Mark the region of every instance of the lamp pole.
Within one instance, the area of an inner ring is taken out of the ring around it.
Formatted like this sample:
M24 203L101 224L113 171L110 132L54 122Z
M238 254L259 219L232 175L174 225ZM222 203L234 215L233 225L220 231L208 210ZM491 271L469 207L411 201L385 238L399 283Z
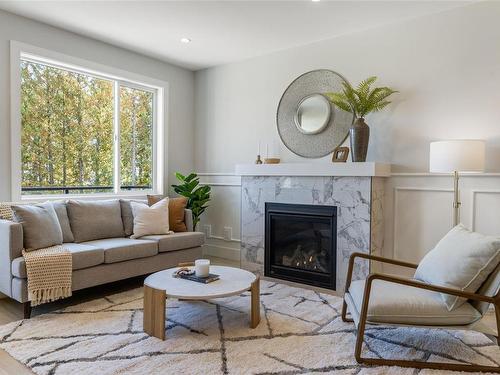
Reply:
M455 226L459 224L460 220L460 206L461 206L459 190L459 176L458 171L454 171L454 200L453 205L454 211L453 222L453 226Z

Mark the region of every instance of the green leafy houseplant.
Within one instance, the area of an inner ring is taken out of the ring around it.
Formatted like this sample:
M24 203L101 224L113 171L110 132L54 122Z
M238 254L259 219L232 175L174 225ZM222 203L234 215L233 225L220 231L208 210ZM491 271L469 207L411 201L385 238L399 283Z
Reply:
M371 112L376 112L381 110L391 103L388 99L391 95L398 92L388 87L378 87L372 88L372 86L377 79L376 75L363 80L355 89L346 81L342 82L343 88L341 92L326 93L325 95L334 105L343 110L352 113L355 118L350 130L351 156L353 162L362 162L366 161L369 139L370 127L364 122L364 117Z
M340 92L334 93L327 93L326 95L333 104L346 111L353 113L356 118L363 118L368 114L372 112L376 112L381 110L391 103L391 102L386 99L391 95L398 92L388 87L377 87L372 89L371 87L377 79L375 75L360 82L357 88L353 88L349 83L345 81L342 84L344 89Z
M192 173L187 176L185 176L177 172L176 177L180 183L179 185L172 185L176 193L187 198L188 198L187 207L188 209L192 210L193 220L193 227L196 228L201 216L208 207L208 203L210 200L211 187L207 185L203 186L200 186L199 179L196 173Z

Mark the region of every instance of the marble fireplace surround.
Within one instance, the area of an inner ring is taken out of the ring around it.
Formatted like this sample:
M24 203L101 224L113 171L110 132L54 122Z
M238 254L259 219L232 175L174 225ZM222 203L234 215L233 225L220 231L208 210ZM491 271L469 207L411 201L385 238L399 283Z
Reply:
M349 258L353 252L363 252L380 255L383 244L383 210L384 178L390 176L390 164L369 163L353 163L331 164L324 163L263 165L238 165L236 171L241 177L241 266L245 269L264 274L265 202L326 205L337 206L337 291L342 293L344 288ZM365 278L369 272L369 262L362 262L354 269L354 279Z

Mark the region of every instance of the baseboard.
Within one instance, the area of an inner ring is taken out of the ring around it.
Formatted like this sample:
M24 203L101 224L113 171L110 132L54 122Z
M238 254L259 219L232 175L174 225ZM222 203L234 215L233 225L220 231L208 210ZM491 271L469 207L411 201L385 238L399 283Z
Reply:
M216 244L210 243L206 243L203 247L203 253L204 255L216 257L236 261L240 261L240 248L235 248L227 247Z

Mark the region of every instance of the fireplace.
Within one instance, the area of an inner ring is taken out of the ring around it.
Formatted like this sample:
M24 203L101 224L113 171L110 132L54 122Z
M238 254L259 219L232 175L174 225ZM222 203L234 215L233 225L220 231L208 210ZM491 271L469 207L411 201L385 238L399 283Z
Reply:
M316 205L290 204L265 202L265 275L276 278L332 289L336 289L336 266L337 210L336 206Z

